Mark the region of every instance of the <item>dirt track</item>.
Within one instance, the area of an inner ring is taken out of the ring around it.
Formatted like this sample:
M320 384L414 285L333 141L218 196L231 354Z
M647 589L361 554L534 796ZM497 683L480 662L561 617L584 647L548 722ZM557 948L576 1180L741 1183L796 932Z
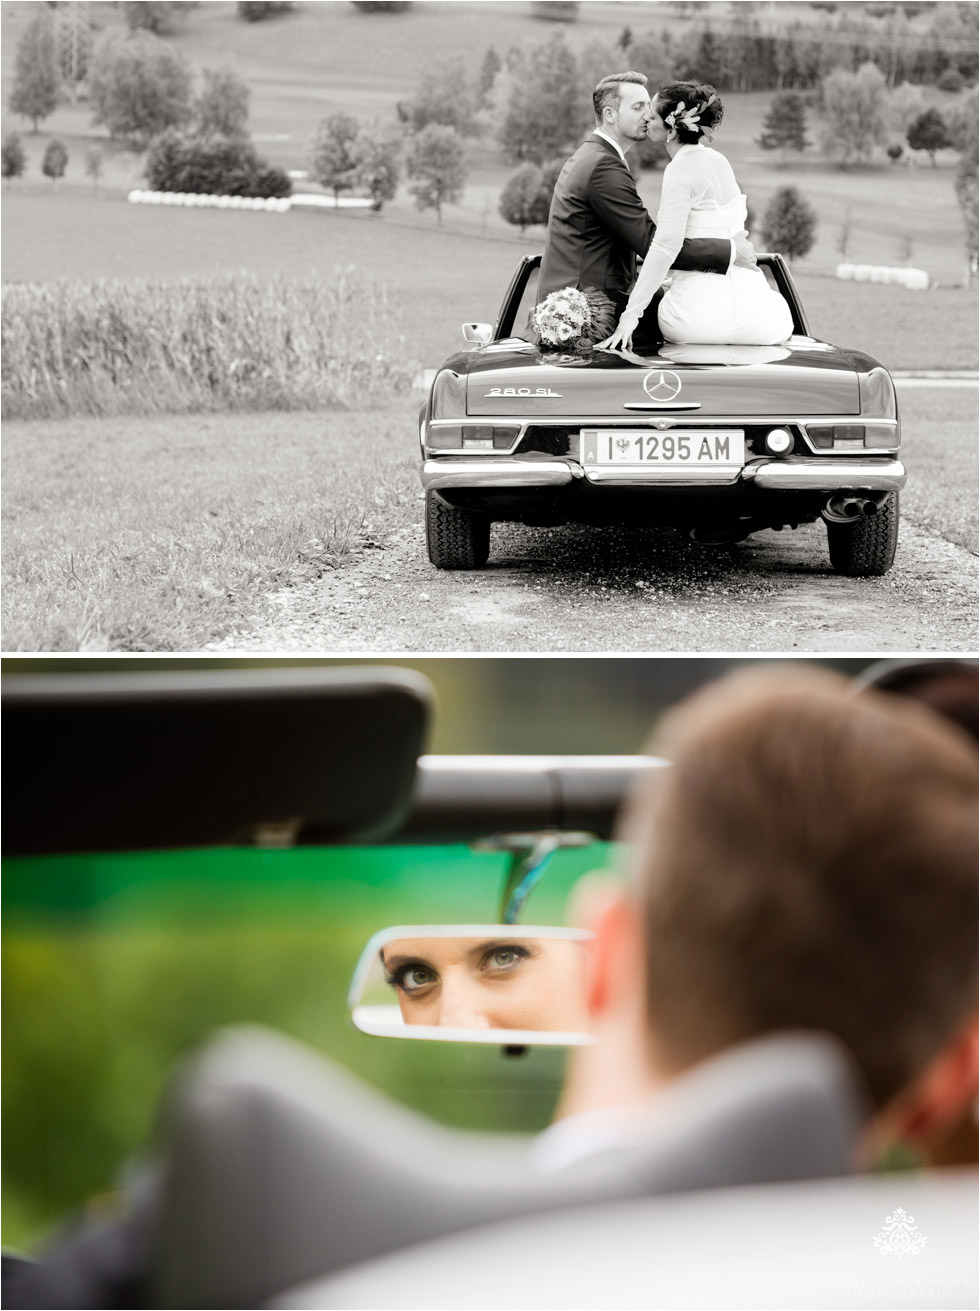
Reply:
M830 573L823 525L814 524L793 532L765 532L735 546L713 549L687 544L670 531L566 528L543 531L508 525L494 526L489 567L479 572L437 572L426 559L421 528L317 581L268 595L266 612L252 631L236 633L207 650L388 653L426 652L685 652L750 651L823 652L976 651L977 559L972 552L905 519L901 524L897 561L889 574L880 579L846 579Z

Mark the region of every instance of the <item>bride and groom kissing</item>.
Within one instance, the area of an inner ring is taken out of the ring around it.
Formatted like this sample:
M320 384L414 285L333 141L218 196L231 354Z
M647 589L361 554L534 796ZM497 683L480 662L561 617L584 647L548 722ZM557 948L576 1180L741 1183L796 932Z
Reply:
M614 333L595 347L631 352L634 333L650 346L661 341L774 345L792 333L791 310L758 268L745 230L746 204L727 159L708 145L724 111L715 89L692 81L669 83L650 101L645 75L631 71L604 76L593 92L596 129L564 165L555 186L537 292L538 302L562 287L597 288L610 298L620 319ZM671 158L664 172L660 210L655 224L638 195L625 153L637 142L647 139L663 143ZM669 290L659 298L661 284L671 268L674 276ZM644 260L637 276L637 258Z

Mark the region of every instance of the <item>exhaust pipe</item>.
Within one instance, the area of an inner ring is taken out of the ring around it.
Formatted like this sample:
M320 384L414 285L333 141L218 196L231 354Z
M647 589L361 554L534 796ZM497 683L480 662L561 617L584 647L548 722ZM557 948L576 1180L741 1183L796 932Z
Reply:
M863 517L874 515L882 507L888 492L879 492L857 493L849 492L835 494L829 498L822 512L825 520L837 523L854 523Z

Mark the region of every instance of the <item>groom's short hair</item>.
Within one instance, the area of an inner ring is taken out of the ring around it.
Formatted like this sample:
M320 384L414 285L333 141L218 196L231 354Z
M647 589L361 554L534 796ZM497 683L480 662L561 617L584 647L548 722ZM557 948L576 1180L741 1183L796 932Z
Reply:
M648 78L639 72L629 71L605 76L597 84L593 92L593 104L596 121L600 121L605 107L618 104L620 93L619 88L621 84L636 84L644 86L648 85Z
M652 751L672 761L671 769L653 772L628 804L623 831L636 850L637 891L645 919L647 1016L660 1059L680 1071L733 1043L785 1028L831 1031L852 1052L876 1105L886 1104L939 1053L976 1005L976 750L964 733L924 707L872 690L858 696L844 679L813 668L766 668L736 673L702 690L658 724Z

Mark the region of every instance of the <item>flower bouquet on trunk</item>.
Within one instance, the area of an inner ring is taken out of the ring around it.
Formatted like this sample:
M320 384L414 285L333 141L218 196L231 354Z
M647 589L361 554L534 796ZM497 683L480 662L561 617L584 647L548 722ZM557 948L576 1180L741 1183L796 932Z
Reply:
M565 287L551 293L536 306L531 315L531 324L537 335L540 349L573 352L590 350L593 344L611 335L619 319L613 303L605 293L596 288L579 289L572 287Z

